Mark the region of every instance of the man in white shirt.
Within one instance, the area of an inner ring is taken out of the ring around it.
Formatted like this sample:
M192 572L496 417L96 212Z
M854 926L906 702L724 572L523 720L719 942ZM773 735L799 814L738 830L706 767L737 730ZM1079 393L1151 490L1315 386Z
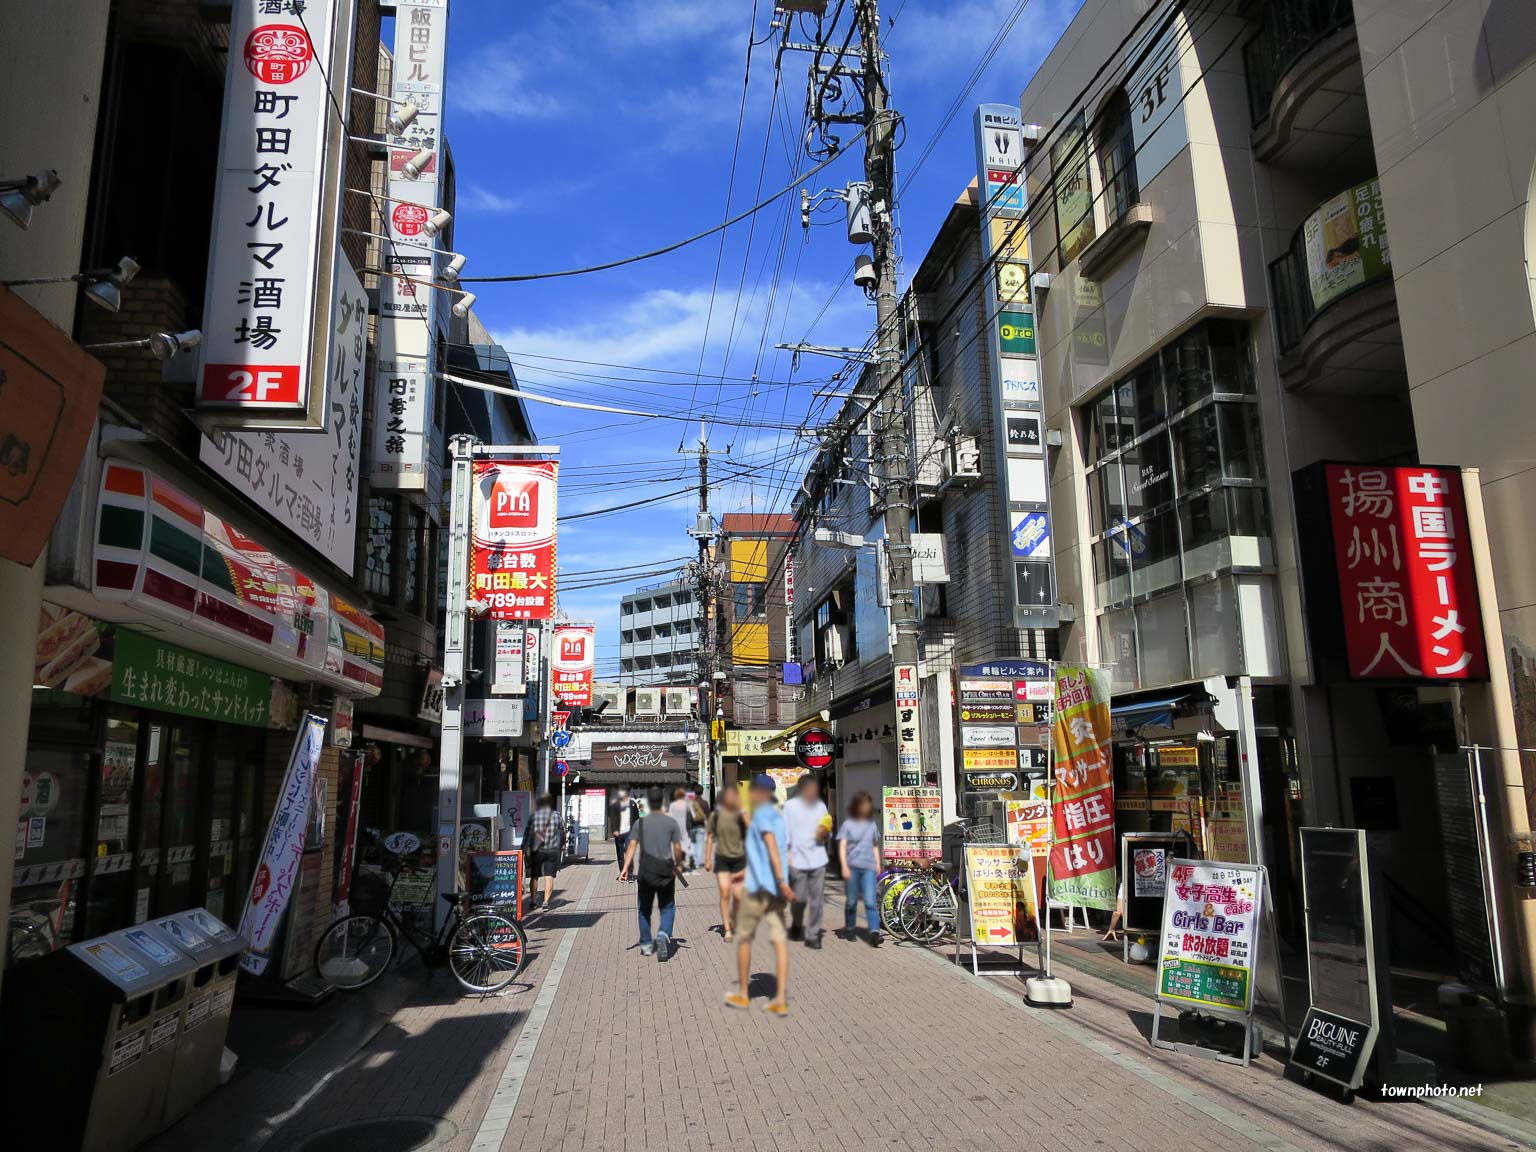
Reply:
M791 939L803 939L807 947L819 949L821 945L825 876L829 859L826 845L830 836L832 821L825 804L820 800L819 780L808 774L800 779L795 794L783 807L790 884L796 894L792 906Z

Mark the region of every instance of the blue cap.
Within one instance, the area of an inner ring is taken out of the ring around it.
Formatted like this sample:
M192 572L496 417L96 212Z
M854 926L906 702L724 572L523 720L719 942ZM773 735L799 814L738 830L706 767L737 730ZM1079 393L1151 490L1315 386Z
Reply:
M759 773L752 778L751 785L752 789L760 789L772 792L776 792L776 783L772 777L764 773Z

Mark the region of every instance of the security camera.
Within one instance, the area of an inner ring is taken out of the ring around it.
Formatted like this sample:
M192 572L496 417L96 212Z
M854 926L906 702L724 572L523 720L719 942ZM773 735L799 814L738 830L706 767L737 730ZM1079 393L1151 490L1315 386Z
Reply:
M878 286L878 277L873 260L868 254L861 254L856 257L853 275L854 285L866 291L873 291Z

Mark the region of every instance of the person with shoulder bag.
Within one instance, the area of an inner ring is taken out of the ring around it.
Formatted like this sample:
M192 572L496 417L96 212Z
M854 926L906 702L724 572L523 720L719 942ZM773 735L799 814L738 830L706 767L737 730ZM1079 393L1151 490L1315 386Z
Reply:
M675 915L676 882L685 854L683 831L675 820L663 810L665 797L662 788L652 787L647 794L649 812L641 817L631 835L620 878L625 879L635 872L638 860L638 902L640 953L644 958L655 954L660 963L670 959L671 938ZM652 915L657 906L660 910L660 923L653 942L652 931Z

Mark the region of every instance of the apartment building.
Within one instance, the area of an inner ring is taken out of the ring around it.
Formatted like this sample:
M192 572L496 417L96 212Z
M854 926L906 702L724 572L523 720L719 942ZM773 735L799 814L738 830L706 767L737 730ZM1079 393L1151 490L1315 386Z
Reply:
M1063 655L1113 668L1119 830L1190 828L1212 857L1267 863L1284 932L1298 929L1297 830L1325 824L1366 828L1385 883L1393 961L1500 992L1529 990L1532 954L1525 905L1514 900L1507 835L1528 830L1519 748L1533 746L1531 543L1520 522L1532 473L1530 400L1517 388L1536 356L1526 215L1536 151L1526 112L1536 85L1536 25L1526 5L1334 0L1191 3L1089 0L1020 97L1041 387L1053 448L1048 457ZM1489 787L1489 837L1479 833L1478 782Z
M620 684L626 687L641 687L670 684L697 684L699 672L699 610L696 590L692 583L682 580L671 580L642 586L623 596L620 602Z

